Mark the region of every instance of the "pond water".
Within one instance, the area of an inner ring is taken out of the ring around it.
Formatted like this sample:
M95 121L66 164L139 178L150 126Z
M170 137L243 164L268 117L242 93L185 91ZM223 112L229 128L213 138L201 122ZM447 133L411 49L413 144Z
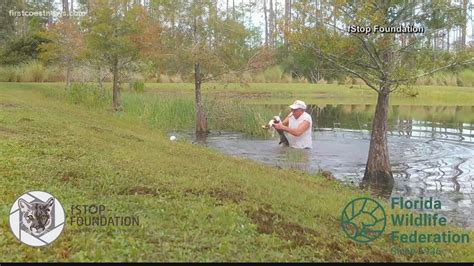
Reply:
M427 107L397 106L390 111L388 139L390 158L395 181L391 196L402 196L415 199L431 197L442 201L442 212L452 224L474 229L474 124L473 107ZM313 150L299 150L278 146L278 138L259 139L246 137L244 134L228 132L212 133L201 143L230 155L247 158L272 165L288 168L296 168L311 172L322 170L331 171L338 180L358 186L363 177L370 139L370 126L374 107L365 105L343 105L333 106L329 105L322 107L313 106L307 109L315 121L313 131ZM286 107L268 106L278 112Z

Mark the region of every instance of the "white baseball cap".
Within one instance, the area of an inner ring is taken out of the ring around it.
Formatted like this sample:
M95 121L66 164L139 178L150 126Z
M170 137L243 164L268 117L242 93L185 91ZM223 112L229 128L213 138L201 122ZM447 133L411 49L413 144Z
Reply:
M292 109L304 109L304 110L306 109L306 105L303 101L299 100L296 100L293 104L289 106Z

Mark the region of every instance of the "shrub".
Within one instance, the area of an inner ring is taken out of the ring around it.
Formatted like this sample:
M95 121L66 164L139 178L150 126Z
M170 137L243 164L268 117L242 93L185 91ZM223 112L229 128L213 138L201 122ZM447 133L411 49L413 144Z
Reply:
M291 74L286 73L284 74L283 75L281 79L282 82L287 83L292 83L293 79L291 75Z
M44 81L51 82L63 82L66 80L66 76L65 71L64 71L60 68L56 66L48 66L46 70L47 74L47 79ZM75 71L73 71L73 78L75 74Z
M222 81L226 83L234 83L239 81L238 77L235 74L231 73L227 73L222 76L221 81Z
M354 81L354 83L352 84L357 85L365 85L365 83L362 79L358 78L355 78Z
M258 74L254 74L253 78L253 82L258 83L264 83L266 81L265 78L264 74L262 73L256 73Z
M20 71L19 67L15 66L5 66L0 68L0 81L5 82L16 82L20 81Z
M241 78L241 82L245 83L249 83L253 82L251 73L247 71L243 73Z
M449 74L445 76L445 79L444 84L448 86L458 86L457 80L456 76L452 74Z
M346 83L346 78L344 77L339 78L337 79L337 83L338 85L342 85L346 84L345 81Z
M283 72L279 66L274 66L264 71L265 82L277 83L281 81L281 79Z
M446 79L446 77L444 73L436 73L434 77L435 81L436 81L434 85L438 85L440 86L445 85L447 84Z
M22 66L23 70L23 75L22 73L21 81L26 82L42 82L46 80L47 78L47 72L43 65L37 61L32 61Z
M433 77L427 77L425 82L424 85L436 85L436 79Z
M409 85L407 86L403 86L395 92L397 92L399 94L410 97L415 97L419 95L418 89L413 86Z
M132 90L137 93L143 93L145 89L145 83L142 81L140 81L136 80L132 82Z
M108 105L111 101L110 97L105 91L94 84L78 83L72 83L70 87L67 91L68 97L71 102L77 104L84 104L88 106L97 107L102 107Z
M168 75L164 74L160 74L159 77L159 81L157 82L164 83L170 83L170 77Z
M173 83L181 83L183 82L182 78L180 74L176 74L174 76L173 74L170 78L170 81Z
M353 78L348 76L347 75L344 81L344 84L347 85L352 85L353 83Z
M71 79L72 81L79 82L96 82L98 79L98 75L102 75L104 73L99 73L98 70L93 68L89 66L78 66L72 68ZM63 79L65 82L66 78L66 67L63 67ZM100 71L103 72L105 71Z
M474 86L474 71L470 70L462 70L458 75L458 77L464 86Z
M299 83L308 83L308 81L306 77L302 76L300 76L297 81Z
M417 78L415 82L416 85L424 85L426 78L427 77L420 77L422 78Z

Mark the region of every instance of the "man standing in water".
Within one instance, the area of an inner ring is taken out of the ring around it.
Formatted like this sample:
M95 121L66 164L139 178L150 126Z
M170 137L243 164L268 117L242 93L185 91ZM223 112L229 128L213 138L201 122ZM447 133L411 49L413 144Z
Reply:
M312 148L312 120L311 115L305 112L306 108L306 104L300 100L296 100L293 104L289 106L292 110L290 114L280 123L274 125L275 129L284 131L289 143L290 147L301 149L308 149Z

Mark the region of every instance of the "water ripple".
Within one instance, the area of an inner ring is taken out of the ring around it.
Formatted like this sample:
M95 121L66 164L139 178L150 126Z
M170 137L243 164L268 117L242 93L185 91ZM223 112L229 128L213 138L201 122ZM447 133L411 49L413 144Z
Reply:
M443 212L452 222L470 228L474 228L473 200L474 196L474 144L465 141L466 138L455 138L449 135L437 132L433 135L406 136L393 134L388 136L390 158L395 181L396 182L391 196L403 196L411 198L432 196L441 200L443 204ZM369 144L369 136L367 131L349 130L323 130L314 132L313 142L313 149L304 154L295 150L278 146L276 139L267 140L246 138L243 134L233 133L223 133L208 136L205 144L230 155L253 159L271 165L289 168L297 168L307 171L314 172L322 169L331 171L339 179L357 184L361 181L364 173Z

